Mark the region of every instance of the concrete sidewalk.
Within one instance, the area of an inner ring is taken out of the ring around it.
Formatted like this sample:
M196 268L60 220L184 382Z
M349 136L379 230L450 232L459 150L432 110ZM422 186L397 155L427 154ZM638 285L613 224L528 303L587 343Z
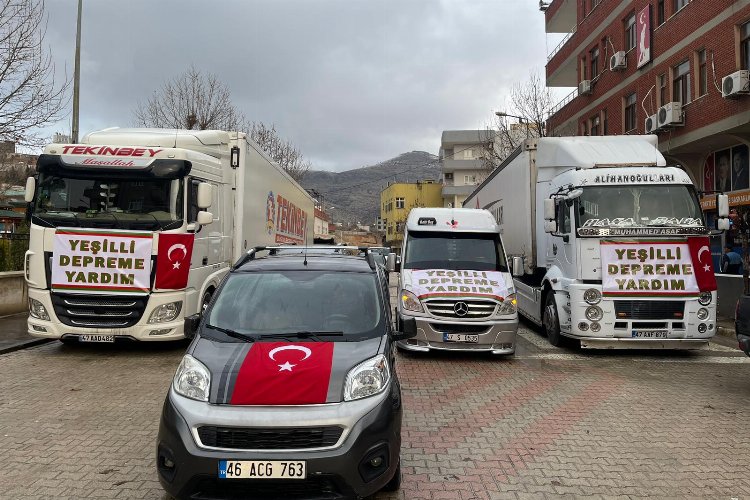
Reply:
M42 344L51 341L47 339L41 339L30 336L27 332L27 325L26 321L29 313L24 312L11 315L0 317L0 354L10 352L34 345Z

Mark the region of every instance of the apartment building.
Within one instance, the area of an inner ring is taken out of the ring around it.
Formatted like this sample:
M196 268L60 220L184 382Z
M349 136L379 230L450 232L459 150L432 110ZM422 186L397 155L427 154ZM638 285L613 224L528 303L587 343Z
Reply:
M416 207L443 207L442 185L431 180L425 180L414 183L391 183L381 191L380 200L380 208L379 227L383 227L385 234L385 245L390 246L399 251L402 245L404 232L404 225L410 210Z
M498 139L499 135L497 131L491 130L447 130L442 132L439 156L441 165L442 193L442 207L461 207L464 200L490 172L493 159L498 153L490 154L495 150L500 147Z

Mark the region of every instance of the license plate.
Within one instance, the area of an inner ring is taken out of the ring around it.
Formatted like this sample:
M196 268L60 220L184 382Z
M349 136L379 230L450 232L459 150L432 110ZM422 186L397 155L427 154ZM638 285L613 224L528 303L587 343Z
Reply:
M668 338L668 330L632 330L632 338Z
M449 342L478 343L478 335L460 334L444 334L444 341Z
M113 335L81 335L78 337L80 342L102 342L113 343L115 340Z
M231 461L221 460L219 464L218 474L220 479L306 479L306 461Z

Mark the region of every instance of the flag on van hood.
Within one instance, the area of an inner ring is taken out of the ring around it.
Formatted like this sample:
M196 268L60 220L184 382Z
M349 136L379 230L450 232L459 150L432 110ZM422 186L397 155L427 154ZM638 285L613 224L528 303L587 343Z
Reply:
M404 270L404 284L421 299L439 297L470 297L474 296L491 298L501 301L509 294L509 288L502 272L494 271L428 269L430 270Z
M188 280L191 263L194 238L194 234L184 234L160 233L159 237L157 263L156 267L155 288L163 290L168 289L181 289L186 288Z
M334 342L256 342L250 347L239 369L229 403L235 405L292 405L319 404L326 403L333 361Z

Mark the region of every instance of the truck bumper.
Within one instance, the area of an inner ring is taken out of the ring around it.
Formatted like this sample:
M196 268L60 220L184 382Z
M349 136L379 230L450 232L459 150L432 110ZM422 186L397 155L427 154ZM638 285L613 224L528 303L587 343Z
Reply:
M49 290L44 290L29 288L28 293L30 299L35 299L44 305L50 320L43 320L29 316L27 323L28 333L33 337L56 339L77 339L82 335L112 335L117 340L163 341L184 339L184 321L185 291L178 292L151 294L142 317L135 326L124 328L90 328L71 326L63 323L56 317ZM149 324L148 321L153 310L160 305L173 302L183 300L183 307L177 318L168 322Z
M510 320L481 322L451 322L422 317L415 317L417 324L417 336L397 343L398 347L404 350L426 352L432 350L481 352L490 352L494 354L513 354L515 350L518 325L518 318L516 314ZM446 333L476 335L477 343L446 341ZM404 319L411 319L411 316L403 316Z
M573 337L580 338L581 348L600 349L653 349L666 350L670 349L677 350L686 350L707 348L710 339L644 339L610 338Z

